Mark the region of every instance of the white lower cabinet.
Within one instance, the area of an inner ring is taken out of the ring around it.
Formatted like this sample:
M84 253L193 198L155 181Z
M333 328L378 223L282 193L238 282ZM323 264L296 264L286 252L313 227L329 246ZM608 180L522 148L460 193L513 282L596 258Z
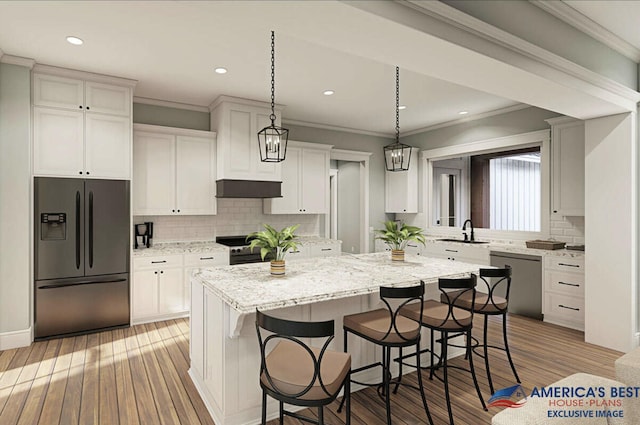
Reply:
M341 255L341 241L337 241L324 244L309 246L309 257L325 257Z
M430 257L445 259L453 261L459 261L484 265L490 265L490 260L489 256L490 250L482 247L476 247L455 242L453 243L427 243L422 249L422 255Z
M294 250L290 250L286 255L285 259L286 261L302 259L308 258L310 257L309 248L301 245L297 245L299 246Z
M544 261L543 309L544 321L579 330L584 330L584 259L554 256L547 256Z
M190 297L191 311L189 329L190 327L190 366L200 376L204 376L204 290L204 286L198 283L190 283Z
M143 257L134 259L132 291L132 322L138 322L153 321L179 314L184 312L185 296L183 281L182 255Z

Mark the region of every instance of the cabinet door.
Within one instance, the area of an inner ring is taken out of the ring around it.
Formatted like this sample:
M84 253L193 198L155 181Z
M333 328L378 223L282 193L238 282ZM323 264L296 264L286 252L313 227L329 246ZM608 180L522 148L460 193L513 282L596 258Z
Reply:
M136 132L134 136L133 159L133 215L169 215L175 213L175 137L171 135L142 132Z
M216 213L214 154L214 144L211 139L182 136L177 136L176 147L176 211L182 214L203 215Z
M158 280L159 270L145 270L143 271L136 271L133 273L132 304L132 315L134 320L140 318L156 315L158 312Z
M191 310L189 326L190 330L190 364L200 378L204 378L204 348L205 344L204 337L204 289L203 285L192 281L191 286Z
M83 112L70 111L57 109L34 107L34 139L33 166L35 175L53 175L79 177L84 176L83 117Z
M55 76L40 74L34 74L33 101L34 105L77 110L83 110L84 105L83 92L84 82L80 80Z
M282 181L281 190L282 198L265 199L264 204L266 213L275 214L298 214L302 212L302 208L299 203L300 181L300 168L302 153L302 149L291 147L287 151L287 156L282 165Z
M310 149L303 149L300 171L301 177L301 185L299 189L300 195L300 206L303 213L312 214L324 214L328 213L329 183L329 152Z
M585 193L584 186L585 146L584 125L582 121L574 123L555 126L553 130L552 150L553 154L552 161L552 213L565 216L584 216L584 201Z
M92 82L85 82L85 106L86 110L93 112L111 114L125 116L130 116L131 106L132 102L130 94L130 89L127 87L121 87Z
M183 282L183 268L176 268L174 269L164 269L160 271L159 286L158 297L159 295L159 313L163 314L184 312L185 294Z
M130 118L91 113L85 113L85 168L86 174L92 177L126 179L130 178L131 137L130 128Z

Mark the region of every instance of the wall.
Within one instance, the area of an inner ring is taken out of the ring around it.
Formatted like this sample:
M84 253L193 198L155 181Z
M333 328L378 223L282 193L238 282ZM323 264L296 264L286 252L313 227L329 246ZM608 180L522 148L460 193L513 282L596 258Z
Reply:
M638 89L637 71L637 64L628 58L527 1L512 1L442 0L447 4L474 17L530 42L538 46L620 83L634 90Z
M30 69L15 65L0 63L0 248L0 350L29 344L31 340L30 330L31 304L30 289L32 285L30 272L31 268L30 241L31 200L30 191L30 134L31 130L30 113Z
M360 186L360 164L357 162L343 161L338 161L337 167L338 171L337 179L338 185L337 197L338 213L338 223L337 235L338 239L342 240L342 248L343 252L356 253L361 253L360 240L359 200Z
M204 112L153 105L133 103L133 122L136 123L201 130L209 132L210 126L210 113Z
M585 270L585 338L587 342L626 352L631 350L637 343L635 339L637 307L635 302L637 294L637 242L638 238L637 217L638 163L636 118L635 114L623 114L585 121L585 195L586 225L589 231L586 235Z
M211 216L134 216L134 223L140 223L148 221L154 222L154 242L178 241L183 240L214 240L216 236L245 235L252 232L262 230L262 224L266 223L278 229L295 224L301 224L296 233L300 235L319 235L319 215L293 215L263 214L263 204L261 199L217 199L217 215Z

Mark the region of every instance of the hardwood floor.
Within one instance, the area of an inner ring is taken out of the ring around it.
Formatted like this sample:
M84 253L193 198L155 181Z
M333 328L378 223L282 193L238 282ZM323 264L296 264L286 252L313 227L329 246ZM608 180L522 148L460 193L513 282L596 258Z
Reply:
M107 424L111 425L184 424L214 424L187 373L189 363L188 319L178 319L87 335L34 343L29 347L0 352L0 425ZM613 362L622 353L583 343L583 333L517 316L509 316L509 336L513 356L525 390L548 384L575 372L584 372L614 378ZM453 410L457 424L490 424L491 416L499 410L482 411L468 373L452 370L450 377ZM372 388L353 394L352 421L355 425L375 425L385 423L384 405ZM393 423L401 425L421 424L426 421L418 393L414 390L402 387L392 398ZM425 379L427 397L435 424L448 423L442 383ZM513 385L514 381L505 356L497 351L490 357L495 388ZM344 414L336 415L337 402L325 410L325 422L332 424L344 424ZM489 395L483 361L476 360L477 373L485 400ZM500 322L490 321L490 341L500 342ZM405 378L409 382L416 384L416 373ZM297 420L287 418L286 424L302 424ZM458 358L451 363L462 363L464 359Z

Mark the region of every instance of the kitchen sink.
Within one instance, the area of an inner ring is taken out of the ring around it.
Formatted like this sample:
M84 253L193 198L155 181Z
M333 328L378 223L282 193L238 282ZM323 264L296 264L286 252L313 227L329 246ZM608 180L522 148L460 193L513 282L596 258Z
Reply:
M437 239L438 241L453 242L459 243L478 244L482 244L489 243L486 241L476 241L478 240L470 241L467 240L467 241L459 239L447 238L443 239Z

